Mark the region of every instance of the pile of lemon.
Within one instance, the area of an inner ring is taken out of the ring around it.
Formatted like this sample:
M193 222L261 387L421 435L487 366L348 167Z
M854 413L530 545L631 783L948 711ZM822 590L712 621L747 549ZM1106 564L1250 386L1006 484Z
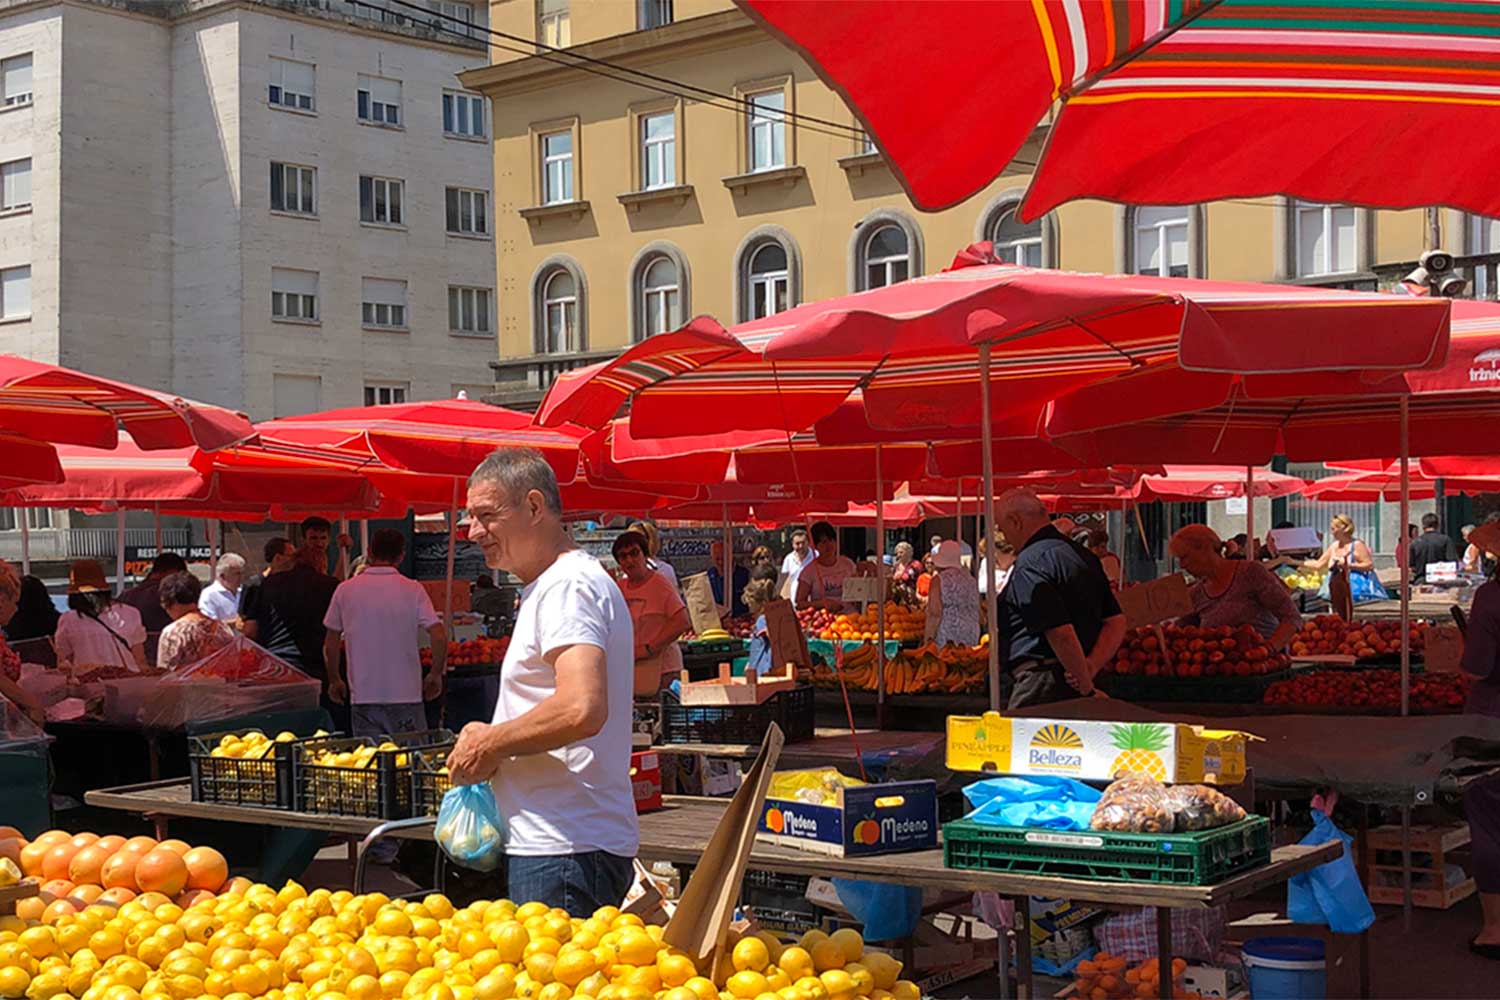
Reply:
M419 902L315 889L288 882L281 890L258 884L183 908L169 903L150 908L134 900L118 908L97 904L47 924L0 917L0 997L39 1000L71 997L93 1000L511 1000L920 1000L916 985L898 979L902 964L882 953L866 951L856 931L810 932L792 947L765 933L734 938L715 969L699 969L690 957L662 943L662 929L609 906L583 920L535 902L481 901L459 910L436 893Z
M225 734L210 752L211 757L243 759L262 759L272 756L276 743L290 743L298 738L291 732L281 732L273 739L258 731L248 731L243 734Z

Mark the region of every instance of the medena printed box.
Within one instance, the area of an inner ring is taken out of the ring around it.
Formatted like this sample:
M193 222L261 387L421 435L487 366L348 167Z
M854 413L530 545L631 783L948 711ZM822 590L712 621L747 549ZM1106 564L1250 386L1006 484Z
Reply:
M1109 781L1120 771L1140 772L1167 783L1239 784L1246 778L1246 743L1254 738L1240 731L1211 729L1178 723L1143 723L1004 717L994 712L978 717L950 716L947 721L947 764L950 770L1068 777L1083 780Z
M937 848L938 829L935 781L929 779L839 788L835 805L810 804L796 799L766 798L757 829L757 840L843 858Z

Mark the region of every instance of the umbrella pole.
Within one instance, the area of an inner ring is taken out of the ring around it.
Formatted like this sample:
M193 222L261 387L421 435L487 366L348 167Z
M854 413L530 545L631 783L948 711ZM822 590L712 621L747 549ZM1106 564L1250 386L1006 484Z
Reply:
M1409 396L1401 396L1400 403L1400 538L1397 551L1399 572L1401 635L1401 715L1409 715L1410 655L1410 597L1409 593L1410 575L1410 555L1405 526L1409 521L1410 514L1409 415Z
M995 508L992 444L990 371L991 348L986 344L979 348L981 403L981 430L984 513L984 530L993 534L995 523ZM985 598L990 639L987 652L991 711L999 711L1001 690L999 653L1002 639L999 630L996 577L996 560L987 560Z
M154 519L154 541L157 554L160 555L163 549L163 530L159 505L153 505Z
M369 546L369 518L366 517L360 520L360 533L361 555L368 557L367 555Z
M115 592L116 596L122 595L124 588L125 564L125 511L121 509L116 511L116 581Z
M339 539L337 543L339 558L335 574L339 580L347 580L349 572L349 555L348 550L343 543L343 539L348 536L349 523L347 514L340 516L339 533Z
M1250 550L1245 559L1254 562L1256 553L1254 505L1255 501L1254 484L1254 466L1246 466L1246 524L1247 544Z
M445 573L446 580L444 617L446 630L451 639L453 627L453 599L456 541L456 514L458 503L459 480L455 478L453 482L450 506L446 520L448 532L448 542Z
M733 584L733 537L727 504L721 505L722 524L721 537L723 553L721 573L725 618L731 617L734 605Z
M24 577L31 574L30 563L29 510L22 510L20 519L22 562L22 573Z
M877 727L884 728L885 696L885 628L884 593L878 597L877 610L877 629L876 652L877 680ZM877 572L883 580L884 526L882 445L875 444L875 464Z

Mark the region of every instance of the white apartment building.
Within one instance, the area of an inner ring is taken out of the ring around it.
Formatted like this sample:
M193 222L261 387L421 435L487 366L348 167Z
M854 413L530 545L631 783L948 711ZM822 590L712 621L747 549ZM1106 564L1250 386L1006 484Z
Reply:
M0 0L0 349L242 409L257 419L336 407L487 392L497 347L492 149L485 101L459 87L458 72L488 63L484 32L455 33L456 22L382 0L387 9L341 0ZM420 0L417 6L482 25L488 19L485 1Z

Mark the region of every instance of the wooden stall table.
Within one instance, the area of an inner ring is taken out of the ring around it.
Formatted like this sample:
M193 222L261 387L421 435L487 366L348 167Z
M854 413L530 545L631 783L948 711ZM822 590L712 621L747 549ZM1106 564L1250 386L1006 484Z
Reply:
M1436 619L1442 622L1451 622L1451 610L1456 607L1467 611L1472 600L1472 591L1468 592L1463 600L1458 599L1458 591L1451 595L1437 594L1415 594L1408 600L1410 619ZM1361 603L1354 606L1353 615L1357 621L1399 619L1401 611L1399 598Z
M852 736L848 728L817 728L813 740L785 744L779 756L778 770L783 770L858 763L860 754L900 754L907 751L921 757L941 747L945 738L942 733L865 729L857 729ZM653 745L650 749L661 755L700 755L730 759L753 759L761 749L760 743L753 744L674 743Z
M1145 907L1156 909L1159 954L1164 965L1171 961L1171 910L1213 907L1244 898L1338 857L1343 846L1336 842L1315 846L1293 845L1274 849L1270 863L1213 885L1164 885L1022 875L944 867L942 850L841 859L755 842L748 867L782 874L843 877L945 890L986 891L1021 901L1016 913L1026 915L1026 896L1073 899L1082 902ZM382 821L251 807L192 802L187 780L171 780L86 793L89 805L160 817L181 816L369 835ZM662 810L640 816L640 858L697 865L728 803L721 799L667 796ZM1017 929L1017 969L1023 995L1031 995L1031 965L1027 927ZM422 819L394 824L390 835L414 839L432 839L432 820ZM1171 997L1171 978L1164 977L1162 997Z

